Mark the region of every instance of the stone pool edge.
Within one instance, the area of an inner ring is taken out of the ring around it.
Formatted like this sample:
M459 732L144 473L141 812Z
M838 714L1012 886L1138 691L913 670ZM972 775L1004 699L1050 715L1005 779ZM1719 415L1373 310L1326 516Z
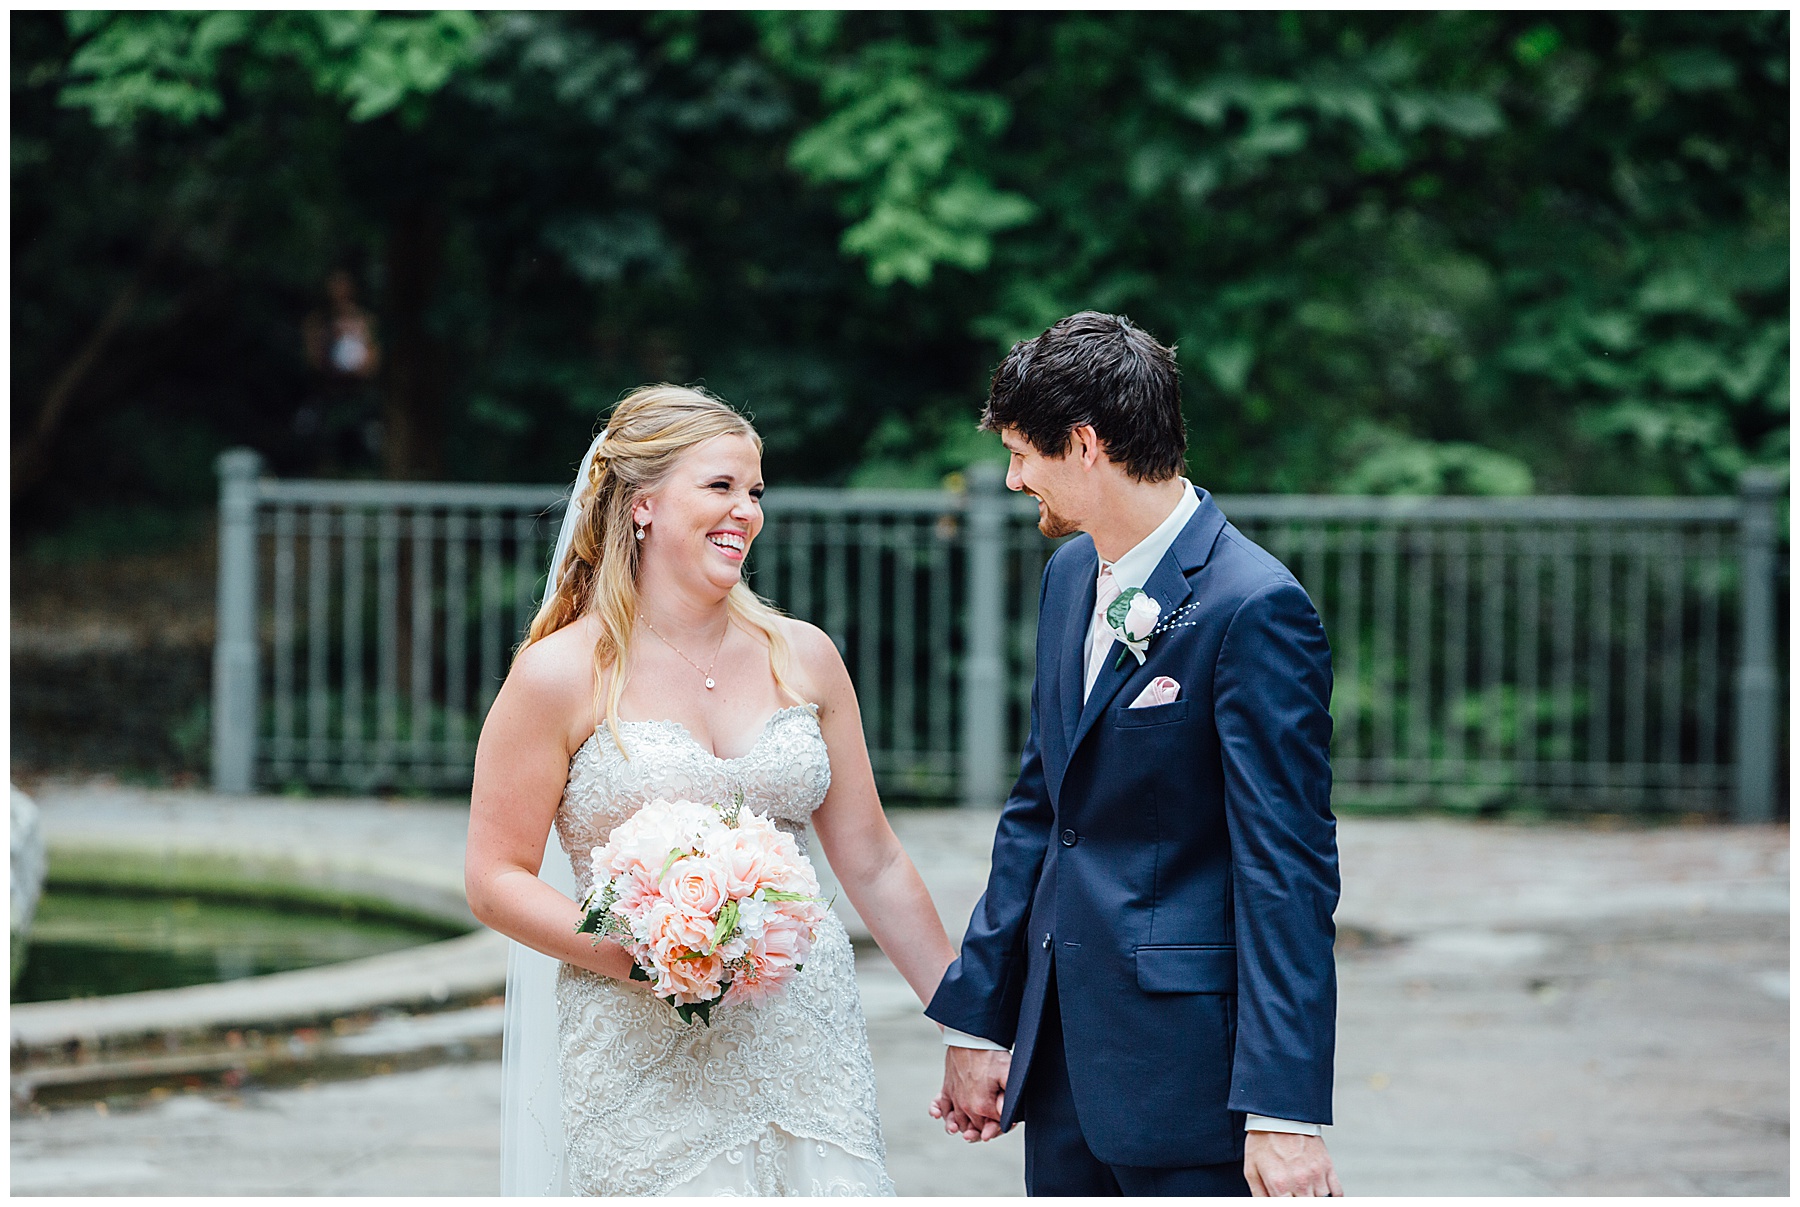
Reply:
M10 1005L13 1099L30 1096L32 1085L59 1069L52 1079L67 1080L78 1066L94 1063L99 1074L109 1051L143 1048L160 1039L169 1052L225 1031L282 1031L380 1010L433 1010L490 999L504 990L508 943L502 936L478 927L463 935L362 959L211 984L62 1001ZM283 846L159 840L122 844L115 834L108 843L51 838L52 856L91 862L111 852L140 861L178 861L197 867L224 861L316 894L335 891L354 898L378 897L400 912L426 915L461 926L472 926L459 879L422 862Z
M333 1018L384 1008L407 1009L434 1008L500 993L504 988L507 950L504 937L484 930L399 951L350 961L211 984L73 1000L15 1005L11 1009L12 1046L15 1056L63 1052L71 1044L101 1048L166 1035L180 1037L230 1029L277 1029L327 1022Z

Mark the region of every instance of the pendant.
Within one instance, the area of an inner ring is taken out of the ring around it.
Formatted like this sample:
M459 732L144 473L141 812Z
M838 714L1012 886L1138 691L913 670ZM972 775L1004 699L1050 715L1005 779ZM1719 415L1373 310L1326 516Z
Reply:
M709 676L705 678L705 686L707 690L713 690L715 686L715 680Z

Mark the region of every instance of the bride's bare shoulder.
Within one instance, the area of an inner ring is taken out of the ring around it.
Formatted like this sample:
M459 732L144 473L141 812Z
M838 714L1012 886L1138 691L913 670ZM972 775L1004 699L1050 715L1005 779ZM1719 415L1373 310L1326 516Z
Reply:
M810 623L791 617L781 617L779 621L793 658L794 667L803 682L807 697L820 702L849 685L848 674L837 646L825 631Z
M583 618L531 644L519 654L508 673L503 691L513 706L543 719L562 718L571 734L589 730L595 692L594 647L597 633L592 622Z

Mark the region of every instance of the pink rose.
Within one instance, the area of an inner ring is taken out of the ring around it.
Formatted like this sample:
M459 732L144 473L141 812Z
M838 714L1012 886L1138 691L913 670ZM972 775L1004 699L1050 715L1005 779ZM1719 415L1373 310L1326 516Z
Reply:
M763 864L764 877L757 887L815 897L820 891L818 879L809 862L798 850L791 836L779 834L787 849L778 849L773 857Z
M677 959L659 967L659 976L653 989L659 996L672 996L677 1004L693 1004L712 1000L720 995L724 964L719 956L713 955L692 959Z
M666 900L659 900L646 911L633 931L641 929L641 939L651 948L655 964L661 969L684 955L704 952L710 944L713 929L712 920L689 915Z
M712 846L709 854L721 872L725 889L732 898L748 897L776 875L773 865L780 859L775 844L771 841L772 827L742 827L725 831Z
M772 821L746 808L741 808L735 827L709 837L708 854L717 859L726 879L727 890L733 897L746 897L763 888L813 895L818 892L817 877L792 835L778 829Z
M676 861L662 878L660 887L663 897L687 914L714 919L729 897L727 879L717 861L705 856L693 856Z
M792 919L801 927L809 942L819 923L824 920L827 910L826 903L816 900L783 902L779 904L780 912Z
M761 937L752 941L750 955L753 964L764 974L780 972L803 960L811 945L804 923L783 911L777 910L766 920Z

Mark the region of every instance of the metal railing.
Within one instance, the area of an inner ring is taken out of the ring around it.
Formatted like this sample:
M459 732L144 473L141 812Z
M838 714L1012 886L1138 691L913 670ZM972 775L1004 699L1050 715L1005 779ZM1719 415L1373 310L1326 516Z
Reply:
M1613 808L1730 811L1746 821L1773 817L1779 735L1776 479L1748 475L1740 497L1450 499L1272 496L1219 499L1232 522L1288 564L1317 604L1334 649L1334 774L1338 798L1477 806L1519 799ZM221 553L214 705L214 780L222 792L289 784L357 790L466 788L480 724L540 595L563 492L553 487L299 481L261 478L256 455L239 450L221 457ZM747 572L759 593L833 637L856 683L872 761L886 797L996 804L1007 790L1027 727L1039 574L1054 545L1038 534L1031 501L1007 495L994 467L973 466L966 492L771 489Z

